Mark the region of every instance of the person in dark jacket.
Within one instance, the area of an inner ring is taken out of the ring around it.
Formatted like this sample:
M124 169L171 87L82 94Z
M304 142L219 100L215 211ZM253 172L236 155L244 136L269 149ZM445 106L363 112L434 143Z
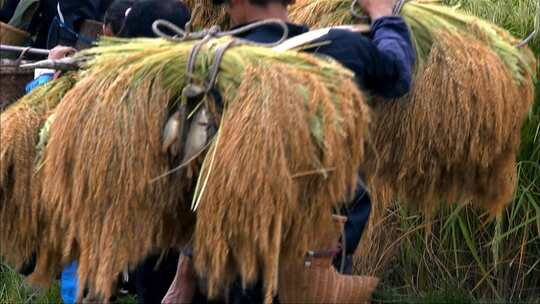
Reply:
M104 15L104 33L109 36L129 38L144 37L155 37L151 26L156 19L164 19L183 29L192 16L189 9L183 2L177 0L115 0ZM160 303L174 278L180 253L172 249L165 255L155 254L148 257L136 267L135 271L131 273L128 286L135 290L137 297L137 303ZM76 297L78 277L77 273L78 265L76 261L64 268L60 280L60 292L64 303L73 303ZM55 78L55 71L47 71L26 86L28 92ZM70 55L77 50L67 46L57 46L49 53L49 59L60 59ZM27 269L23 270L28 274L33 271L33 265L28 265Z
M308 52L331 57L352 71L359 87L363 91L389 100L403 96L410 91L415 60L415 53L408 28L403 18L391 15L396 0L360 0L359 4L371 19L371 32L369 36L343 29L332 29L324 36L313 42L317 47L304 50ZM290 23L287 16L287 6L294 3L294 0L213 0L214 5L224 5L234 27L238 28L254 22L266 19L279 19L287 23L290 38L310 31L306 26ZM344 266L339 259L335 263L338 270L343 266L345 274L352 274L352 257L358 246L371 209L371 200L363 185L359 184L355 192L355 197L345 210L348 219L345 226L346 240L342 240L347 256ZM271 24L258 27L242 33L237 36L250 41L262 43L276 42L282 37L283 31L280 26ZM262 303L261 281L254 286L247 290L242 290L240 284L231 288L228 303ZM316 44L323 41L331 43Z
M113 0L41 0L39 15L40 20L39 25L35 30L37 35L34 46L42 48L51 48L57 45L75 46L79 38L79 30L84 20L90 20L101 21L106 10Z

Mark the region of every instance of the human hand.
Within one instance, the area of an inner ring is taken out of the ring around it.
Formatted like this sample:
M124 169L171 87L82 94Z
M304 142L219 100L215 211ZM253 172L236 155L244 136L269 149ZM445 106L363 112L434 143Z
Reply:
M76 53L76 49L70 47L58 45L49 51L48 59L55 60L61 59L70 56L74 55Z
M370 18L373 22L374 21L382 17L389 16L393 15L393 10L396 0L358 0L358 4Z

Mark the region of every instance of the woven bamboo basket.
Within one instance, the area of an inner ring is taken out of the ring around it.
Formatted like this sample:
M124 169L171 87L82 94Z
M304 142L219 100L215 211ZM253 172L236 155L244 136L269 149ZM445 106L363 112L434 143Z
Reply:
M25 88L26 84L32 80L34 72L33 70L24 70L18 69L15 65L14 61L10 60L2 60L0 63L0 113L4 109L10 104L17 100L25 94Z
M30 38L30 33L27 32L14 27L6 23L0 22L0 44L6 44L20 46L24 45L26 41Z
M373 292L378 285L379 279L374 277L347 275L343 275L338 273L332 264L333 254L330 253L332 249L337 248L337 243L342 231L347 218L335 216L336 231L321 234L321 239L325 247L323 250L313 252L304 260L294 264L285 266L280 269L279 280L279 298L281 303L369 303Z

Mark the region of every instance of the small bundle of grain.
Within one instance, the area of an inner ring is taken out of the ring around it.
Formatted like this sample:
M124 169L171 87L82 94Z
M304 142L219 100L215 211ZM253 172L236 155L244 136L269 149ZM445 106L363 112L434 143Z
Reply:
M352 1L326 0L297 0L296 3L291 6L289 14L289 18L293 23L305 24L311 27L317 28L321 28L333 26L337 26L354 23L354 20L349 12Z
M417 70L412 91L409 95L397 101L391 102L374 99L373 106L375 114L372 132L375 149L365 165L370 190L377 201L386 202L396 199L420 208L429 213L438 207L436 202L463 202L474 201L493 213L500 211L511 199L515 186L515 159L520 137L520 128L533 101L532 70L534 59L529 50L515 48L517 41L506 32L492 24L475 17L461 13L451 8L420 0L407 2L401 12L410 27L417 53ZM340 10L340 15L347 15L350 1L323 0L299 0L292 10L292 21L318 26L325 26L338 24L320 17L327 11ZM350 16L349 23L355 22Z
M0 253L10 261L20 265L29 259L34 251L39 248L39 226L41 222L39 216L39 205L32 199L32 190L36 181L34 177L34 164L37 153L36 146L38 142L39 133L49 114L59 102L64 93L70 89L74 82L72 77L66 76L38 88L11 106L4 112L0 114L0 221Z
M219 134L204 159L195 198L200 204L195 235L195 262L200 276L207 276L214 297L238 274L248 283L261 271L267 279L269 294L276 290L277 268L279 258L304 255L313 237L304 235L318 225L324 227L333 204L346 200L363 157L364 137L367 130L368 110L355 86L352 74L334 63L292 52L277 53L268 49L251 46L240 46L227 51L221 63L216 86L221 93L225 107ZM44 269L54 269L57 263L65 263L74 258L79 260L80 291L86 286L94 293L109 297L117 274L128 266L134 266L153 250L180 246L194 232L194 216L186 202L194 188L194 179L184 170L164 175L179 162L161 151L161 132L170 111L178 102L184 85L187 58L195 42L176 43L163 40L141 39L130 41L114 39L102 41L102 46L84 52L95 57L81 74L81 79L57 107L43 157L42 180L46 181L40 198L51 224L48 230L51 250L37 259ZM228 39L212 41L203 47L196 61L194 78L198 82L205 78L217 50ZM57 248L62 248L63 262L57 259Z
M214 25L219 25L224 29L228 27L229 21L227 14L222 6L214 5L212 4L212 0L185 0L186 5L191 8L192 18L192 27L195 29L199 29L208 28Z

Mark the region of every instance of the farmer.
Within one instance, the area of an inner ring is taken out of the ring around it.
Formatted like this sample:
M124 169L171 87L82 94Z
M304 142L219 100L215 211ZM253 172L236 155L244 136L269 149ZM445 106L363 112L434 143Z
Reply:
M155 37L152 27L153 22L158 19L164 19L182 28L191 19L190 9L180 1L174 0L115 0L105 12L103 31L106 36L112 36L128 38L141 37ZM179 256L179 253L173 250L163 257L158 254L150 256L135 269L135 279L130 281L134 286L137 293L137 303L160 303L174 277ZM65 303L74 303L76 299L78 281L76 261L64 268L60 280L61 297ZM56 74L54 70L37 70L36 79L27 85L27 92L53 79ZM52 49L49 54L49 59L59 59L72 55L77 51L71 47L59 45ZM32 271L27 269L26 274Z
M359 4L371 19L371 35L367 37L359 33L341 29L332 29L324 36L310 43L329 42L304 51L331 57L355 73L357 84L362 90L374 95L389 99L400 97L408 93L411 87L412 75L415 59L415 53L408 28L403 19L392 14L396 0L360 0ZM224 5L234 27L239 28L254 22L269 19L279 19L287 23L289 38L306 33L310 30L305 26L289 23L287 6L294 3L294 0L213 0L214 5ZM345 227L346 238L342 241L346 251L345 265L340 265L341 259L336 259L337 270L343 266L345 274L352 274L352 257L358 246L371 209L370 196L360 183L355 191L355 198L344 211L348 218ZM267 43L279 41L284 31L278 24L269 24L238 34L237 37L260 43ZM235 303L257 303L263 300L260 281L254 288L243 291L239 284L231 289L229 300ZM201 302L200 296L196 294L196 303Z

